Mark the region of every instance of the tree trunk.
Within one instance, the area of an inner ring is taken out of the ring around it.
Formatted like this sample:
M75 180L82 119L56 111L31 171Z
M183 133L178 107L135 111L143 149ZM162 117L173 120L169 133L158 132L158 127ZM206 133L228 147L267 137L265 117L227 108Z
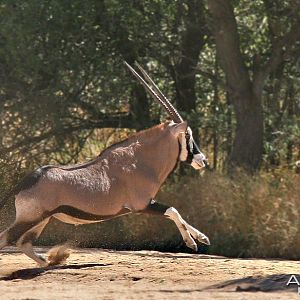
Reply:
M138 57L139 48L144 46L139 43L133 42L130 38L130 34L127 26L125 26L121 19L117 18L110 21L114 22L114 27L109 26L109 24L103 22L104 16L107 11L107 8L105 2L100 1L96 3L99 14L96 20L95 25L99 25L107 30L108 34L110 34L112 39L114 39L114 46L116 51L121 54L124 60L133 66ZM142 86L137 82L136 84L132 85L131 96L129 100L129 106L130 114L134 127L138 130L143 129L151 125L150 110L150 106L146 92ZM109 31L113 28L113 32ZM115 28L119 29L115 32ZM134 78L132 77L132 78L134 82Z
M150 126L151 125L150 112L150 105L145 91L143 87L138 83L133 87L132 92L132 97L130 100L130 112L132 119L136 126L136 129L139 130L143 129Z
M200 51L205 43L204 38L204 28L205 24L204 11L204 5L202 1L194 0L190 0L186 2L188 10L185 16L183 12L183 22L185 25L185 30L182 35L182 41L180 47L181 56L179 62L174 67L175 74L174 78L176 87L176 96L177 108L182 111L189 113L196 108L196 93L195 89L196 75L196 68L198 63ZM180 9L186 9L181 3Z
M250 91L244 91L246 92L231 97L234 107L236 115L237 123L233 146L229 161L229 168L236 167L241 167L251 172L257 170L260 166L263 150L263 118L261 102L260 98L255 97Z
M233 116L232 106L231 108L232 103L229 92L227 90L226 95L227 112L226 117L226 126L227 131L226 138L227 142L226 143L226 158L229 158L231 154L232 150L232 146L233 142L232 143L233 138L232 131L233 124L232 123Z
M263 120L261 98L261 90L254 89L240 51L240 43L238 34L236 21L234 15L233 8L230 1L218 0L208 0L208 7L213 18L215 43L217 48L217 52L222 67L225 73L229 92L236 116L237 121L237 125L234 139L232 152L229 161L229 167L241 167L246 170L251 172L258 169L261 163L263 147Z
M217 121L214 121L212 130L213 152L213 169L217 169L218 160L219 140L219 125ZM212 84L213 93L212 110L212 115L215 116L217 115L217 108L220 100L219 97L219 92L218 81L213 81ZM218 78L218 65L217 56L215 59L214 74L215 77Z
M287 113L288 117L292 119L295 114L295 110L296 104L294 103L296 96L296 95L293 82L289 80L287 84L288 102ZM287 147L286 158L287 164L288 164L290 168L292 165L293 156L294 140L290 138L287 142Z
M137 130L143 129L151 125L150 110L150 104L145 90L143 86L137 81L132 88L131 95L132 95L129 101L130 114ZM121 47L120 51L124 58L129 64L133 66L136 59L134 48L133 44L132 47L128 47L129 52L125 53ZM126 43L130 43L129 39Z

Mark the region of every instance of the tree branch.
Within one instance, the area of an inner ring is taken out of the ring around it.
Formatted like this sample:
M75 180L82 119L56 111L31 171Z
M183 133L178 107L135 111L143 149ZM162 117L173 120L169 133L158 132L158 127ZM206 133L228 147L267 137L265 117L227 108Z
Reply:
M200 67L197 67L197 73L198 73L203 76L211 80L213 84L216 84L220 86L224 90L229 92L233 92L232 91L228 85L227 87L223 80L220 79L218 75L205 71L201 70Z
M269 74L275 71L279 65L283 62L285 55L288 54L292 46L300 42L300 23L298 20L293 26L288 33L280 38L274 39L272 47L272 52L270 58L266 63L266 64L257 69L253 76L253 88L255 93L259 93L263 90L264 83Z
M124 113L112 114L114 115L104 116L100 121L94 121L82 120L82 123L78 125L72 125L61 128L54 128L38 136L34 136L29 138L24 139L6 148L0 149L0 155L2 156L23 147L30 147L35 144L39 143L54 136L58 135L62 135L71 134L77 131L87 130L101 128L133 128L134 123L130 114Z

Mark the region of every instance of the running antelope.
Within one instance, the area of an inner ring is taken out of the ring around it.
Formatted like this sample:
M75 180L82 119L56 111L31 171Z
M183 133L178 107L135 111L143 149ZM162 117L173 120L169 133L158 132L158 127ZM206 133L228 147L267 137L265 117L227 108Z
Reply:
M136 134L121 142L113 145L106 149L97 157L86 163L68 166L43 166L24 178L15 193L16 218L14 223L6 230L0 234L0 249L8 245L16 245L25 254L42 266L48 266L47 260L34 252L32 245L52 218L71 224L85 224L99 222L130 213L158 214L174 221L179 230L186 245L197 252L197 241L210 245L209 239L202 233L187 223L175 208L156 202L155 197L160 187L174 168L179 160L186 162L196 169L200 169L208 166L206 159L194 141L191 130L170 102L162 93L142 67L137 64L140 74L135 71L131 66L125 63L129 69L155 100L159 102L174 121L168 121Z

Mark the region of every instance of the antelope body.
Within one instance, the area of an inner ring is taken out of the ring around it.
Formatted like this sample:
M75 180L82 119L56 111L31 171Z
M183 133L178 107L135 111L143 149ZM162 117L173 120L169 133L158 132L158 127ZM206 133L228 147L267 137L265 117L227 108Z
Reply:
M96 158L84 164L68 166L45 166L38 169L24 179L20 185L15 197L16 215L16 220L9 228L0 234L0 249L8 245L16 244L23 252L42 266L49 264L44 258L33 251L32 243L41 233L52 217L71 224L84 224L98 222L129 213L142 213L159 214L174 221L188 247L197 250L196 240L209 244L208 238L202 233L185 222L176 209L159 203L154 200L158 190L179 160L188 162L197 169L207 166L205 158L194 142L190 129L172 105L163 95L144 70L138 66L143 75L145 80L128 65L127 65L151 95L163 105L175 122L169 121L137 133L129 138L106 149Z

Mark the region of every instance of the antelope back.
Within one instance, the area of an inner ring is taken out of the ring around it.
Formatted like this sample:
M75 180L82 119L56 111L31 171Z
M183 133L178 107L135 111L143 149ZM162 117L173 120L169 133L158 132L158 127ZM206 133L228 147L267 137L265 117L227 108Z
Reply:
M149 199L153 198L168 175L174 168L178 160L179 152L178 136L186 130L186 124L176 124L172 122L166 122L136 134L124 141L107 148L95 159L85 164L69 166L50 166L39 172L39 178L34 185L22 190L17 197L27 202L38 211L45 212L58 211L57 207L68 207L69 211L74 209L101 216L117 214L125 208L135 211L143 210L149 203Z

